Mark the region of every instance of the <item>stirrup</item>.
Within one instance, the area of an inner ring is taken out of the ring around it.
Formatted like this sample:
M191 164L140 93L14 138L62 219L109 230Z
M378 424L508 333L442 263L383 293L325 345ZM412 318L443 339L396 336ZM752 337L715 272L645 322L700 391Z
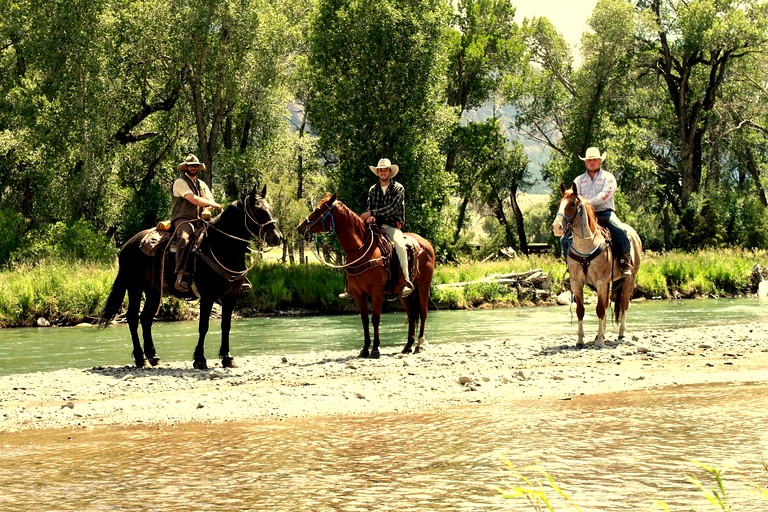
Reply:
M406 280L406 281L400 292L400 298L405 298L409 296L413 291L413 287L412 283L408 280Z
M183 292L188 292L190 288L187 274L179 273L176 280L175 287L178 291Z
M345 300L354 298L352 297L354 296L350 293L346 291L345 291L337 295L339 298Z

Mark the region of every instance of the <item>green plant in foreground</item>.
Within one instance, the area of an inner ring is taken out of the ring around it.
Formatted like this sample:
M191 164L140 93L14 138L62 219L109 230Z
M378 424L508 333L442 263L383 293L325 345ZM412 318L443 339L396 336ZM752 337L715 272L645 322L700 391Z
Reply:
M529 477L515 469L512 463L502 456L502 461L508 469L520 481L525 485L514 485L508 489L497 488L504 499L527 499L536 511L548 510L552 512L556 510L554 500L549 497L547 488L553 491L561 498L566 501L570 509L578 511L582 510L565 492L557 483L554 478L538 465L526 467L523 471L533 471L538 476ZM546 486L541 483L538 477L543 477L546 481Z
M555 500L562 501L564 500L569 510L582 510L564 491L554 478L541 467L537 465L527 467L522 470L535 475L529 476L516 470L511 462L502 456L501 459L507 470L511 472L517 483L506 489L496 486L504 499L527 499L536 511L547 510L551 512L564 509L555 508ZM720 469L713 465L689 459L690 463L705 471L713 479L713 485L708 485L695 475L688 475L688 479L693 485L716 510L727 512L732 512L732 508L728 501L724 479L725 470ZM756 495L762 497L764 501L768 502L768 488L759 485L741 476L740 480L748 487L756 491ZM671 510L666 502L658 500L652 504L659 509L666 512ZM763 467L768 473L768 463L763 462ZM555 493L555 497L549 497L551 492ZM545 484L541 482L541 477L545 479ZM695 507L690 509L695 512Z

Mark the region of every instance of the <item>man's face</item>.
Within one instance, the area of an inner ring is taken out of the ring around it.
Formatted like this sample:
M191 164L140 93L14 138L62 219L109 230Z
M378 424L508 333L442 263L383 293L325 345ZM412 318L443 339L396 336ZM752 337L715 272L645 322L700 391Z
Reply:
M380 179L380 180L385 181L389 179L391 174L391 170L388 166L384 168L377 168L377 173Z
M197 175L200 169L200 165L198 164L187 164L186 167L186 173L193 177Z
M602 162L600 158L593 158L585 160L585 165L587 170L591 172L596 172L600 169L601 163Z

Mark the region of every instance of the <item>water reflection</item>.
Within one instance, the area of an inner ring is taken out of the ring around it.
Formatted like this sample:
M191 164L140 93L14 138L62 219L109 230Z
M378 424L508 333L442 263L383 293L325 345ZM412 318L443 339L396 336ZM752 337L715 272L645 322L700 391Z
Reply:
M498 405L454 408L428 413L319 418L216 425L191 424L174 427L63 432L32 432L3 435L0 454L0 510L239 510L424 511L532 510L526 502L501 500L494 486L508 486L515 480L501 468L500 452L519 469L538 461L584 510L627 511L648 510L655 499L665 500L674 511L707 510L702 494L687 481L687 474L697 474L708 486L715 485L687 459L706 461L726 470L728 499L734 510L768 511L768 502L743 484L742 475L766 487L768 475L761 465L768 455L768 435L766 431L768 383L742 385L694 386L576 398L571 401L521 401Z
M132 364L130 339L127 326L123 324L100 330L92 328L56 328L0 329L0 375L22 372L46 371L69 367L84 368L101 365ZM232 353L237 356L336 350L358 351L362 343L362 332L359 317L355 315L300 317L283 316L234 320L232 328ZM575 335L575 309L566 307L539 307L531 308L461 311L430 311L426 336L430 343L482 340L499 337L529 339L540 336ZM641 329L757 321L768 321L768 299L708 299L704 300L650 301L631 304L628 322L628 332ZM190 361L197 341L197 325L192 322L156 323L152 329L161 358L170 361ZM405 341L404 313L395 313L382 316L382 348L401 347ZM207 354L211 363L216 359L220 337L218 322L213 321L207 339ZM585 323L587 336L597 331L594 307L589 307ZM615 335L615 327L609 322L609 336Z

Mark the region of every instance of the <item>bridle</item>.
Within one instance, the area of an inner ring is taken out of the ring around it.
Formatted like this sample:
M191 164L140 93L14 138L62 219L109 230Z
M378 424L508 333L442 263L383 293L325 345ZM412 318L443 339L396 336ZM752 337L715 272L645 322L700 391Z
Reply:
M581 198L577 195L574 203L566 205L562 213L558 211L557 216L563 217L564 221L563 225L564 235L569 232L574 236L586 240L593 240L599 232L599 227L587 237L584 232L589 232L588 223L589 223L588 216ZM583 258L587 258L599 253L602 249L602 244L598 244L590 253L582 253L575 249L570 241L568 243L568 250L578 256ZM574 229L573 222L577 215L581 215L581 228L578 234ZM569 215L565 212L573 207L573 214Z
M336 231L335 219L332 212L340 205L338 199L329 206L327 202L323 205L327 208L324 214L314 221L310 220L309 216L305 217L307 224L305 230L305 237L311 232L311 228L319 223L322 231L326 231L325 226L326 219L330 218L331 222L331 227L330 231L338 235ZM362 261L372 248L375 238L372 230L369 230L370 235L370 241L366 250L362 253L360 257L353 261L342 265L337 265L327 262L320 254L319 248L314 252L316 257L325 265L332 268L345 269L354 265ZM348 252L357 252L366 245L364 241L361 246L353 251ZM316 236L316 246L319 246Z
M225 232L209 221L205 221L206 227L211 227L219 233L225 236L248 245L255 239L263 243L267 238L263 235L264 228L272 224L276 224L276 220L273 218L263 223L259 222L249 210L248 203L248 199L252 196L248 195L243 199L243 224L246 230L253 238L247 239ZM230 275L226 277L230 282L243 279L259 260L254 258L252 264L243 270L232 270L222 264L215 254L212 246L208 243L208 250L213 261L220 267ZM258 233L254 232L248 225L249 220L258 227Z

